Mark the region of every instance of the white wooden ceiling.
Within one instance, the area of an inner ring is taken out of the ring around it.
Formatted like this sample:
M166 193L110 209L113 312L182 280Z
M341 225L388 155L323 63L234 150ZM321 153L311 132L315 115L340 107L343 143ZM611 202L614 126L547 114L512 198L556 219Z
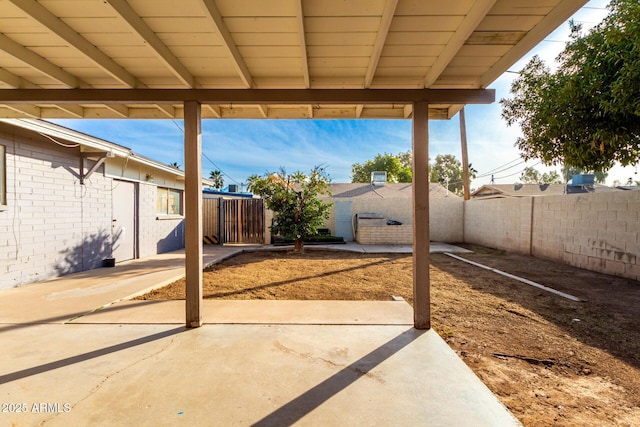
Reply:
M109 0L0 0L0 90L89 88L100 89L148 88L153 89L352 89L485 88L587 1L584 0ZM412 114L409 105L252 105L212 104L203 106L203 118L407 118ZM154 118L183 117L182 104L168 105L118 104L22 104L0 105L0 117L75 118ZM431 118L450 118L460 109L460 105L431 105Z

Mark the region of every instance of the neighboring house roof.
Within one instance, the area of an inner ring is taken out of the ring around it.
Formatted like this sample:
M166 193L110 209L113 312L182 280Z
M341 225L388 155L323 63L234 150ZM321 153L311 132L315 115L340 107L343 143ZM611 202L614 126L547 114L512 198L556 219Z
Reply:
M369 183L334 183L330 185L333 198L403 198L412 199L412 183L387 183L381 186L375 186ZM430 197L447 197L447 190L442 185L435 183L430 183ZM455 197L460 197L449 191L448 196Z
M138 154L134 153L130 148L80 132L52 123L43 120L35 119L0 119L0 122L41 134L50 138L60 139L73 144L79 144L80 148L80 152L90 152L93 154L104 153L109 157L119 157L128 159L128 161L142 164L182 178L184 180L184 171ZM213 185L212 181L203 178L203 185Z
M568 194L597 192L616 191L615 188L602 185L596 185L592 187L576 186L567 186L564 184L518 184L504 184L484 185L470 195L473 198L493 198L516 197L531 197Z
M206 197L208 195L214 197L221 198L219 197L226 198L224 197L233 198L252 198L255 196L249 192L234 192L224 191L212 188L203 188L203 193Z

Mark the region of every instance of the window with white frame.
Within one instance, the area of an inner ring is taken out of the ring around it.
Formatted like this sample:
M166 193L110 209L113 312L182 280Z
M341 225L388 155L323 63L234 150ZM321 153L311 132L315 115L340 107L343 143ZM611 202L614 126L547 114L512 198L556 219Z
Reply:
M6 191L6 147L0 144L0 210L7 205Z
M183 192L179 190L161 187L157 187L157 214L162 215L182 215L182 202Z

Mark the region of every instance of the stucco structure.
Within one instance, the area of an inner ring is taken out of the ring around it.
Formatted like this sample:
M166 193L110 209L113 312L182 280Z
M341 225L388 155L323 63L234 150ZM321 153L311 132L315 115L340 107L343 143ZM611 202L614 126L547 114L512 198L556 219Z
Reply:
M340 216L344 214L345 227L351 226L351 235L346 240L355 240L363 244L412 244L413 215L412 198L412 185L407 183L387 183L381 187L369 184L353 183L341 184L331 184L332 196L323 199L333 204L330 217L326 222L326 226L334 234L341 236ZM429 186L430 205L429 213L430 237L431 241L451 242L461 242L463 238L463 200L440 185L433 183ZM358 225L357 216L364 214L376 214L382 217L380 221L360 220ZM402 225L387 225L387 220L399 221ZM351 214L348 219L346 214Z

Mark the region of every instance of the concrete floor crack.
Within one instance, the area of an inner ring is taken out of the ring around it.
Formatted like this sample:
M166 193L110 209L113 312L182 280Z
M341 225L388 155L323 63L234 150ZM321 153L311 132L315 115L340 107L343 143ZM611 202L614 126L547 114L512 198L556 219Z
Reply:
M168 343L164 345L154 353L146 355L138 359L126 366L116 371L106 375L103 379L90 390L87 395L86 395L72 404L70 412L72 412L74 408L89 398L97 392L111 379L137 365L162 353L174 343L176 336L173 336ZM62 413L58 412L53 414L48 418L44 419L38 426L44 426Z

